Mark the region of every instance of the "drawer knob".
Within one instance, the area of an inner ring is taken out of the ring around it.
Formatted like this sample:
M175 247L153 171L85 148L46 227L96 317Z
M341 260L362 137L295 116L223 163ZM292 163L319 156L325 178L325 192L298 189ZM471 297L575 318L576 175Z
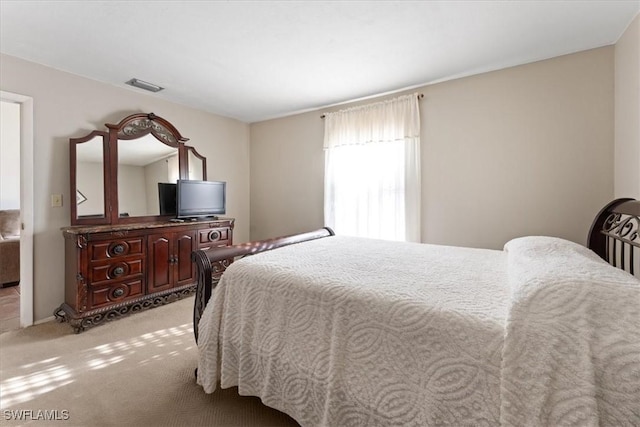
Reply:
M220 232L218 231L211 231L208 237L210 241L214 241L219 239L220 237Z
M124 272L124 268L121 266L119 266L113 269L113 275L115 276L119 276L123 274Z
M121 242L117 243L113 243L109 248L109 254L112 256L117 256L125 254L129 251L129 245L124 242Z
M113 294L115 297L119 297L123 296L125 292L124 289L120 288L119 288L115 290L114 290Z

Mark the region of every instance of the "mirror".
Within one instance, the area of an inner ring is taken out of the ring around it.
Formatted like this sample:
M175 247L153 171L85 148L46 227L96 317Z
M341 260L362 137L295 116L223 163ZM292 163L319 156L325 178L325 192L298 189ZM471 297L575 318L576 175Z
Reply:
M73 166L71 170L71 203L72 219L76 219L78 223L88 223L103 222L107 221L106 210L106 188L105 183L107 158L106 154L106 141L107 133L95 131L85 137L71 139L70 161Z
M128 140L118 140L118 194L119 216L124 217L155 216L160 214L158 183L176 183L179 177L179 157L178 148L166 145L150 134L148 134L140 138Z
M206 158L202 156L196 151L194 147L190 146L186 146L188 163L187 161L188 175L188 180L206 180Z
M90 140L78 145L76 149L76 176L77 184L76 193L77 213L79 217L96 216L104 216L105 209L104 200L104 173L103 138L96 136Z
M71 193L75 198L71 204L71 225L90 225L161 221L165 221L172 215L160 213L159 183L176 183L178 179L206 180L206 158L202 156L193 147L183 144L189 139L182 137L171 123L153 114L140 113L128 116L117 124L107 124L108 132L94 131L83 138L70 138L70 159Z

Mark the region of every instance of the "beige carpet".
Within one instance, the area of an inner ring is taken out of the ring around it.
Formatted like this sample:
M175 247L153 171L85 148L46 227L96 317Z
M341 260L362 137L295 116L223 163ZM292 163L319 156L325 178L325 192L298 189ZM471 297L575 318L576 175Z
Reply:
M286 415L262 405L258 398L239 396L236 388L219 391L207 396L195 382L194 376L197 354L191 322L193 297L167 305L143 312L99 326L76 335L68 324L61 324L54 321L20 330L1 333L0 341L0 425L77 426L297 426L295 422ZM43 417L59 418L57 421L42 421ZM17 415L23 417L22 421L14 420Z

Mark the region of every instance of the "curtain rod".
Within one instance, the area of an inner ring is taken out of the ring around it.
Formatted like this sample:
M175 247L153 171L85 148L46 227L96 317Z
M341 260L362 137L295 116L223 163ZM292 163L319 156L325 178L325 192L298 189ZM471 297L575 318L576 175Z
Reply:
M424 94L420 93L418 95L417 93L417 98L420 99L424 98ZM326 116L326 114L323 114L319 117L322 119L324 119Z

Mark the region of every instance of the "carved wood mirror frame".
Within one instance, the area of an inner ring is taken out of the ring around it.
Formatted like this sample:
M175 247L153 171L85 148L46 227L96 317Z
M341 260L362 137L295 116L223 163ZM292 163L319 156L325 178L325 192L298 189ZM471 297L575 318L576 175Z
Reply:
M147 215L129 216L120 212L119 202L120 198L118 183L119 175L119 160L118 149L119 143L124 144L128 141L144 138L150 135L163 144L176 149L178 157L178 179L199 179L206 180L206 158L198 153L194 147L185 145L188 138L183 137L170 122L152 113L140 113L128 116L116 124L105 124L109 131L94 131L83 137L70 139L70 181L71 199L70 203L71 225L113 225L140 222L167 221L173 215ZM102 163L102 202L95 193L92 199L95 211L88 214L80 214L79 205L87 200L79 186L79 152L92 151L94 184L100 177L99 164ZM202 163L196 168L203 176L189 177L189 158Z

